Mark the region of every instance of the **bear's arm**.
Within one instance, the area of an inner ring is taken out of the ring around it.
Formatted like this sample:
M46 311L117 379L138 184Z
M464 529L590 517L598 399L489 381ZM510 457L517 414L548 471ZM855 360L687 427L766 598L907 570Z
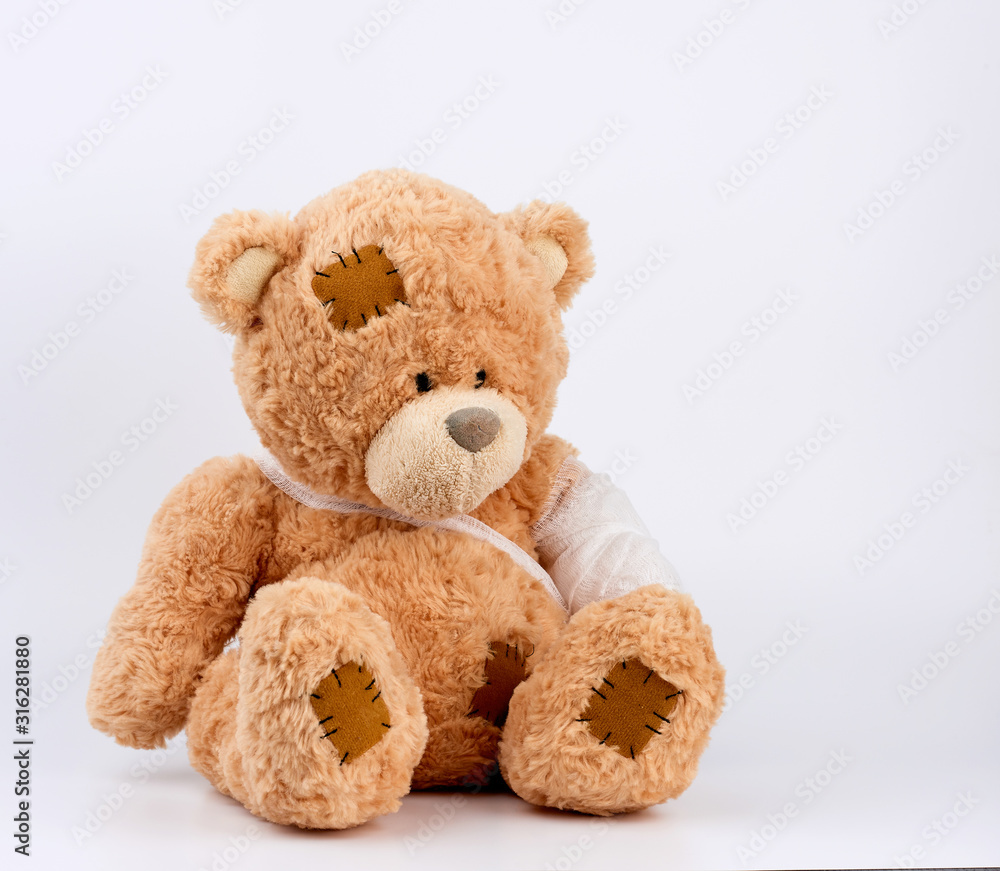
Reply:
M273 534L273 489L251 458L213 458L194 471L172 490L156 513L148 531L135 584L121 599L111 615L104 643L96 656L86 706L91 724L128 747L157 747L183 727L194 690L204 667L219 654L240 625L254 582L263 570Z
M641 587L656 584L675 591L680 589L676 571L660 552L659 547L626 495L606 473L595 474L573 456L565 459L556 476L548 502L531 530L540 560L572 614L592 602L619 597Z

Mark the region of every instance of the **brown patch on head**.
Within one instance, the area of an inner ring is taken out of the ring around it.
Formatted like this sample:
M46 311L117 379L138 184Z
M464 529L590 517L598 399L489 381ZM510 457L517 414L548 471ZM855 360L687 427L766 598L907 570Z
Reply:
M367 245L358 250L351 249L346 255L335 252L337 258L314 275L311 285L314 292L323 305L329 319L339 330L358 330L371 320L384 314L388 308L399 303L406 303L404 284L396 268L381 248L375 245Z
M329 674L315 689L311 695L311 702L324 737L334 745L343 764L349 764L380 741L391 727L389 711L376 679L366 666L350 661Z
M509 703L514 690L526 677L525 656L519 652L517 646L494 640L489 646L490 655L485 664L485 673L486 683L477 689L472 701L472 707L469 716L479 716L493 723L498 727L502 727L507 718Z
M597 687L592 688L592 697L580 720L587 723L587 728L601 743L613 748L622 756L633 758L644 749L653 736L662 733L682 691L658 675L636 658L618 664L607 673Z

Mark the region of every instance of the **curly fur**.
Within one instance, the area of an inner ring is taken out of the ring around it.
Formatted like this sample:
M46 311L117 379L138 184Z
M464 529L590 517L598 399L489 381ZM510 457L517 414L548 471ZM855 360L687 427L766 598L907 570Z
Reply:
M710 637L690 599L653 588L583 609L570 622L540 584L489 544L461 535L363 514L344 515L303 506L271 484L251 459L211 459L174 488L152 521L135 585L116 606L94 668L86 706L93 725L129 747L153 747L186 726L191 763L215 786L267 820L306 827L345 828L394 810L409 789L485 779L499 756L507 782L528 801L600 814L635 809L677 794L690 782L722 700L722 673L712 653ZM208 317L236 336L232 371L245 408L264 445L294 479L316 491L380 507L366 475L365 456L376 434L419 393L415 375L424 372L431 389L489 387L523 416L526 435L519 468L469 512L537 558L530 530L542 514L570 445L546 432L568 360L560 313L594 269L585 223L567 207L536 202L499 216L471 196L434 180L396 170L368 174L311 202L295 217L238 211L219 219L198 246L189 282ZM685 691L672 731L652 740L637 761L613 753L575 723L591 686L614 662L635 656ZM310 282L336 251L382 246L405 284L406 300L358 330L339 331L328 320ZM364 663L382 688L392 727L348 765L342 763L319 727L309 695L323 677L346 662ZM503 729L469 712L493 641L531 652ZM264 249L254 282L277 270L260 290L228 287L229 264L250 248ZM566 254L567 268L559 279L531 249L538 238L554 239ZM238 633L240 648L223 654L223 646Z

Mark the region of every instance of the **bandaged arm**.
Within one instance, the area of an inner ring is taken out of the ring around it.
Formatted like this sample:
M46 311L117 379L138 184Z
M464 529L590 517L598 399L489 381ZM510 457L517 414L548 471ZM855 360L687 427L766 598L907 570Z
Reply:
M646 585L659 584L676 591L681 590L675 569L662 555L657 544L634 509L625 493L613 483L607 474L595 474L576 458L568 458L561 467L547 507L539 521L531 529L541 562L552 578L572 614L591 602L615 598Z

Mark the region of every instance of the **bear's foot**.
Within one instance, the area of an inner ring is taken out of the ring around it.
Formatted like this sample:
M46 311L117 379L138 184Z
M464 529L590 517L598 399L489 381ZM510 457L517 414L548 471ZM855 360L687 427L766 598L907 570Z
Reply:
M359 597L336 583L315 578L303 578L262 588L251 603L240 632L241 647L216 661L206 672L192 706L188 724L189 751L193 765L221 790L242 802L252 812L273 822L309 828L343 829L398 809L427 741L427 725L419 693L395 647L389 628Z
M513 791L532 803L603 815L637 810L677 796L690 784L724 700L724 672L714 656L710 633L690 597L651 585L617 599L591 604L573 616L560 640L513 695L500 749L500 769Z

